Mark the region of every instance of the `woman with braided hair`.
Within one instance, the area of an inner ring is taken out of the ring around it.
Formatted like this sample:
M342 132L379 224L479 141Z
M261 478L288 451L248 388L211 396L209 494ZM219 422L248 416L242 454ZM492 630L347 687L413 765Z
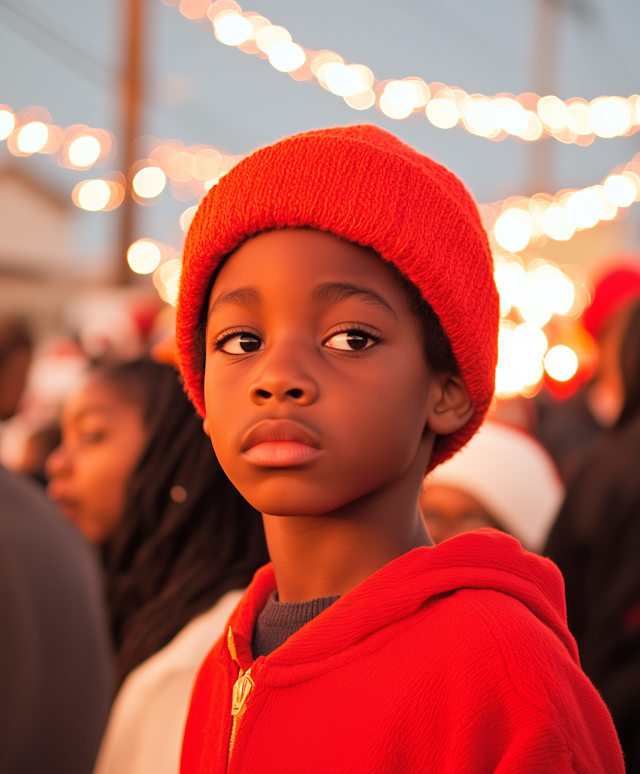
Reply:
M222 471L199 419L185 395L173 367L145 360L94 370L65 407L62 424L63 442L48 460L49 492L62 511L101 550L105 572L106 592L115 647L119 689L96 766L99 774L177 774L182 736L192 685L199 667L256 570L269 560L260 515L246 503Z

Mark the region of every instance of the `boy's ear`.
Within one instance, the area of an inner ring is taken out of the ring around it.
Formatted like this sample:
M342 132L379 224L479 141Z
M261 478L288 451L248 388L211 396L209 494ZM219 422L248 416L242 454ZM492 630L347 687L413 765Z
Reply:
M203 429L206 435L210 437L210 430L209 426L208 419L206 416L203 421Z
M433 387L435 391L432 395L433 402L426 425L438 435L447 435L456 431L465 425L473 415L475 408L471 401L467 388L461 377L448 374L433 374Z

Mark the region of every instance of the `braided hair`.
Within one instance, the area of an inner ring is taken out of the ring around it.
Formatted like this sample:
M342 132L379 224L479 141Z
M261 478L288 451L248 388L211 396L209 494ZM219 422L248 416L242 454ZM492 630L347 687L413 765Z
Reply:
M226 477L202 428L202 423L183 391L177 373L171 366L143 360L101 369L98 374L126 400L140 406L148 433L147 445L133 474L129 478L123 516L114 534L103 547L107 599L117 656L117 674L119 686L132 670L171 641L192 619L213 606L227 591L245 588L258 568L269 561L260 514L247 503Z

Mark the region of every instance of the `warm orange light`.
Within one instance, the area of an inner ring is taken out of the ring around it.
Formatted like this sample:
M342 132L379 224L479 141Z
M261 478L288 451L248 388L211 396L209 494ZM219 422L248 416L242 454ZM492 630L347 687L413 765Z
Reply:
M270 45L268 54L270 64L276 69L282 72L291 72L301 67L306 62L306 55L302 48L296 44L290 41L283 40Z
M444 98L434 98L426 105L426 116L433 125L439 128L446 129L454 127L458 122L459 118L458 111L455 104L451 100Z
M166 176L160 167L150 166L142 169L135 175L132 182L132 186L136 194L143 198L153 198L159 195L163 190L166 184Z
M598 137L609 138L624 134L629 128L632 118L627 102L617 97L603 97L592 101L589 106L589 116L591 128Z
M16 122L15 115L10 110L0 109L0 140L4 140L13 132Z
M234 12L229 12L226 14L220 14L214 22L214 31L217 39L226 45L231 46L236 46L240 45L249 39L254 31L251 22L246 18Z
M604 181L604 191L608 199L617 207L628 207L636 198L639 192L634 179L631 175L619 174L612 174Z
M85 210L93 212L103 210L108 204L111 197L111 189L107 181L99 179L90 180L80 184L77 196L77 200L78 206Z
M36 121L27 124L19 129L17 139L17 147L22 153L29 154L35 153L43 149L47 142L49 135L47 126L43 122Z
M546 355L544 361L545 370L554 380L562 382L567 381L573 377L577 371L579 363L576 353L570 348L564 345L559 345L550 349Z
M537 104L537 110L540 118L549 128L559 130L566 126L569 119L569 112L567 107L564 102L557 97L549 95L541 98Z
M86 168L94 164L100 156L101 150L100 143L97 138L89 135L85 135L77 138L71 142L68 148L68 154L69 160L72 165L77 167Z
M150 240L142 239L133 243L129 248L127 252L127 260L130 267L135 273L142 274L148 274L154 272L160 263L162 257L160 249L156 243Z

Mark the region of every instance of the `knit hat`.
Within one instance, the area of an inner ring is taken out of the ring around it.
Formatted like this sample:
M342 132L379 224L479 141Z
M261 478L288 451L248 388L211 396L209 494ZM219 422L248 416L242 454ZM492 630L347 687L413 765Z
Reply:
M448 486L465 492L475 498L503 529L517 538L527 550L539 552L543 549L551 527L562 503L564 489L551 457L538 441L523 431L503 424L489 421L485 423L468 445L458 454L428 476L424 486Z
M200 415L204 416L204 363L196 341L214 272L220 261L250 236L268 229L304 226L326 231L378 252L386 260L396 265L419 289L435 311L448 338L476 411L467 424L455 433L437 438L430 469L448 458L471 438L482 422L493 396L499 308L489 244L475 204L462 183L447 169L399 141L396 137L378 127L365 125L318 130L286 138L245 158L215 185L201 203L187 234L177 314L176 338L179 364L188 393Z
M601 277L595 288L594 297L592 302L583 315L583 323L588 332L593 336L597 338L613 315L630 301L640 297L640 265L638 261L638 256L618 256L612 259L618 265Z

